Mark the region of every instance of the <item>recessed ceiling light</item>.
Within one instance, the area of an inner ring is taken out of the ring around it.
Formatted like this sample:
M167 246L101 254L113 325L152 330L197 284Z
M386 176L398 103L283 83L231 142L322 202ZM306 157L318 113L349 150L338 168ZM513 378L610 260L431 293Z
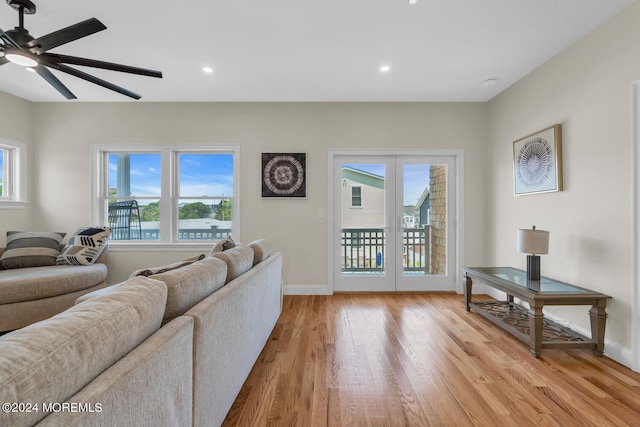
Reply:
M496 78L490 78L483 81L483 86L485 87L489 87L494 86L497 82L498 79Z
M211 67L203 67L202 70L203 72L208 73L210 74L214 72L214 69Z
M410 5L414 5L418 3L418 0L408 0L408 2Z
M391 69L389 65L383 65L379 68L380 72L381 72L385 73L390 71L390 69Z

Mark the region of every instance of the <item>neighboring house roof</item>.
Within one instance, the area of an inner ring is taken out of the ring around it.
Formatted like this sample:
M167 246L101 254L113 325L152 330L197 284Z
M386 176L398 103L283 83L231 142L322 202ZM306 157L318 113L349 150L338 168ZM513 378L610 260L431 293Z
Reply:
M380 189L384 189L384 184L385 180L384 177L374 174L356 169L348 167L342 167L342 178Z
M426 187L419 199L416 205L416 208L419 210L422 205L426 202L430 193L430 187Z
M409 205L403 207L404 213L403 211L404 216L412 216L416 217L419 216L419 213L415 206Z

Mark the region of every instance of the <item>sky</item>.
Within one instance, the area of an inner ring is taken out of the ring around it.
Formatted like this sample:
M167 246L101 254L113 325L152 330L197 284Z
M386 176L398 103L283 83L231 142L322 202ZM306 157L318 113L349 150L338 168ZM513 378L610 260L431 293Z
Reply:
M403 206L416 205L425 188L429 186L429 164L405 164L403 167ZM386 178L385 164L345 164L344 166L370 173Z
M179 157L180 177L180 196L196 198L206 196L212 197L233 195L233 154L220 154L180 153ZM159 154L130 154L130 190L132 196L145 197L159 197L161 184L161 160ZM109 188L116 188L117 184L118 154L109 154L108 158L109 180Z

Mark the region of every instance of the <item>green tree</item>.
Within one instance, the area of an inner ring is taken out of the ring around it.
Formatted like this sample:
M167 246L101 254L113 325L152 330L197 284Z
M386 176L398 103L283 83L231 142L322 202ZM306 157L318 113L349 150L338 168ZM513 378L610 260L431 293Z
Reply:
M159 210L159 202L149 202L146 206L142 207L141 217L141 221L159 221L160 217Z
M211 207L201 202L191 203L185 204L179 207L179 219L187 219L208 218L211 214Z
M223 200L218 204L215 215L215 219L225 221L231 221L232 217L232 205L230 200Z

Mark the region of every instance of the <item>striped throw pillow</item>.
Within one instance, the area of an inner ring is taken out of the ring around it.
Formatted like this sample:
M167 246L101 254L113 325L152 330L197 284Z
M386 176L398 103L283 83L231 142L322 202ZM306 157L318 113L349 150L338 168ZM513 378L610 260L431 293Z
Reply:
M66 233L60 232L9 231L7 233L7 244L4 252L0 258L0 269L9 269L46 266L55 265L57 256L59 255L61 243Z

